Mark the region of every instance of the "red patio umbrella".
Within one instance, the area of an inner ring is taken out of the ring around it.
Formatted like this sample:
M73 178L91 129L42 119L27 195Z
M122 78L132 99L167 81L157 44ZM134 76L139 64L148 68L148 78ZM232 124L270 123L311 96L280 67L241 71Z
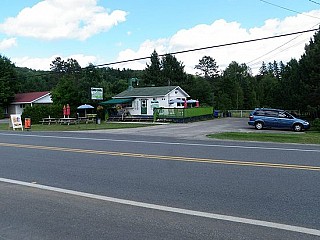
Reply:
M184 103L184 108L187 108L187 100L185 98Z
M66 106L64 104L63 109L63 114L65 118L67 112L66 111Z
M67 104L66 110L66 114L69 118L70 114L70 108L69 104Z

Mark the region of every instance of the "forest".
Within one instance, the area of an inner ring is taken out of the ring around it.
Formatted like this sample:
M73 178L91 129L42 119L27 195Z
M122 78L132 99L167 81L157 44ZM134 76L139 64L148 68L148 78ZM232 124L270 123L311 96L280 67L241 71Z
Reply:
M307 112L315 118L320 115L320 31L317 31L306 46L303 55L298 59L292 59L286 63L273 61L267 63L263 62L258 73L253 75L251 69L244 63L231 62L224 70L220 70L217 62L210 56L203 56L195 67L197 74L192 75L185 72L183 63L177 60L174 55L168 54L160 57L156 51L151 54L150 59L144 70L116 69L109 67L97 67L91 64L83 69L75 59L62 60L59 56L50 64L50 71L38 71L26 68L16 67L8 57L0 55L0 108L4 108L12 101L15 93L39 91L51 91L54 104L64 104L68 103L72 106L77 106L83 103L98 104L91 101L90 87L102 87L104 92L104 100L108 100L113 96L128 88L128 79L133 78L139 78L139 85L133 87L162 86L170 85L182 87L193 99L198 99L202 105L211 106L220 110L234 110L238 109L249 110L258 107L268 107Z

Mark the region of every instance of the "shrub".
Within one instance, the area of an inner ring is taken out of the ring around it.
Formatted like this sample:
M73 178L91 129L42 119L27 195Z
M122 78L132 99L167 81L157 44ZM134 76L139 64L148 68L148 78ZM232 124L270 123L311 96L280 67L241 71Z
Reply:
M0 119L3 119L5 117L4 114L4 110L1 106L0 109Z
M23 121L26 118L31 118L31 122L33 123L37 123L42 120L42 118L48 117L50 116L55 118L59 118L62 117L63 113L62 110L62 106L58 105L53 105L49 104L51 105L41 105L27 106L24 110L22 116Z
M311 125L314 130L320 131L320 119L318 118L316 118L312 123Z

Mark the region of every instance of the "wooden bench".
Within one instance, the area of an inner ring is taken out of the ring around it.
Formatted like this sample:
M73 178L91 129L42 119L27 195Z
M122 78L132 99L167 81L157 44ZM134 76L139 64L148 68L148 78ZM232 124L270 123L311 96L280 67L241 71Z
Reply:
M60 123L60 125L64 124L68 125L73 124L77 124L78 122L79 121L75 118L60 118L58 122Z
M49 125L53 123L56 124L57 123L57 119L55 118L43 118L41 122L40 120L39 123L44 124L48 124Z

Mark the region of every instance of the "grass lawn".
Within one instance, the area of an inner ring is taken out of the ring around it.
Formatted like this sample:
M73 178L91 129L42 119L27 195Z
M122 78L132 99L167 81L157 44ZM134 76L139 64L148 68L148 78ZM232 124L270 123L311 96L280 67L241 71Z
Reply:
M36 124L32 125L30 131L74 131L89 130L110 129L134 128L141 127L151 126L154 124L134 123L123 123L107 122L109 123L94 124L96 123L82 124L64 125L56 124L48 125ZM12 127L10 130L8 123L0 123L0 130L8 130L12 131ZM20 131L22 130L18 130L16 131Z
M266 131L262 132L243 133L235 132L229 132L213 134L206 135L210 138L227 140L250 141L272 142L287 143L311 144L320 144L320 132L318 131L308 131L300 133L290 133L286 132L282 133L269 133Z

